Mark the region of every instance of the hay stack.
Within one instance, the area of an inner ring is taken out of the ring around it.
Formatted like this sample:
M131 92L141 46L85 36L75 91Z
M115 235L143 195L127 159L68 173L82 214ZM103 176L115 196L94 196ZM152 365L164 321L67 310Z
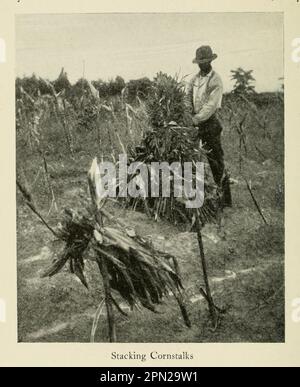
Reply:
M159 73L155 79L149 92L148 98L146 102L146 109L149 122L153 129L146 132L141 142L138 146L129 149L130 162L137 161L146 164L151 171L150 162L166 162L170 164L173 162L179 162L183 165L184 162L191 162L195 165L196 162L204 160L205 152L199 144L197 129L194 128L191 123L191 117L185 106L186 96L183 83L163 73ZM148 213L156 219L160 218L165 218L175 223L186 223L193 224L195 220L195 212L186 208L184 201L179 198L174 197L174 191L171 190L171 196L167 198L160 197L147 199L142 198L128 199L126 204L134 209L139 208L145 208ZM205 198L204 205L198 209L198 214L202 223L210 222L215 220L219 206L218 190L210 175L205 174ZM195 172L192 178L196 179Z

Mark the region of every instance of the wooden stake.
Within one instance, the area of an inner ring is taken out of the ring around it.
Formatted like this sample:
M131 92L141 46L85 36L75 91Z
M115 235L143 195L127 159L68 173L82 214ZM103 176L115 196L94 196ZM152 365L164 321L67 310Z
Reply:
M109 333L109 338L110 342L115 342L117 341L116 336L116 331L114 314L113 307L113 302L111 294L111 290L108 271L105 259L104 257L101 257L97 258L97 264L98 264L101 275L102 275L105 295L105 302L106 306L108 323Z
M173 294L180 308L180 309L185 325L189 328L193 327L192 326L187 310L181 293L177 294L176 295L175 292Z
M31 199L31 195L27 190L20 182L17 178L17 180L16 183L25 200L25 202L28 206L39 218L43 223L52 233L57 239L61 239L59 236L50 225L46 222L42 216L37 210L32 200Z
M248 190L255 205L255 206L257 209L265 224L268 225L268 223L264 216L260 207L253 193L247 180L245 179L247 178L244 178Z
M212 297L209 284L208 278L206 261L205 257L201 231L201 225L198 212L196 209L195 213L196 221L196 229L199 248L200 253L200 257L203 275L204 278L206 299L208 303L209 311L211 317L212 323L214 328L216 328L218 323L218 319L217 310ZM202 292L204 292L203 289Z

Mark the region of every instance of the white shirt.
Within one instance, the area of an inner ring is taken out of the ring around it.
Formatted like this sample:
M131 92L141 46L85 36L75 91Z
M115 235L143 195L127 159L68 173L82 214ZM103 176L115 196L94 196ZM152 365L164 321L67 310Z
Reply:
M205 121L211 117L215 113L217 109L221 107L222 100L223 88L222 82L220 76L212 69L207 75L201 76L200 72L193 77L188 86L187 93L188 99L188 103L192 106L192 110L194 114L194 117L198 123Z

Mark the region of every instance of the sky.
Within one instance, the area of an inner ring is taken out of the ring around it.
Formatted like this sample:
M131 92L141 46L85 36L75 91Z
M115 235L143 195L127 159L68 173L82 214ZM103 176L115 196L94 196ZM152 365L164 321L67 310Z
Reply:
M90 80L102 79L107 80L118 75L122 76L126 81L146 76L152 79L158 71L162 71L172 75L189 76L198 71L197 65L192 63L197 47L208 43L219 57L213 63L213 67L222 77L225 91L232 90L231 70L241 67L246 70L253 70L257 92L278 90L280 85L278 78L283 77L283 13L168 13L163 14L20 14L16 16L16 75L21 76L34 74L52 80L56 79L63 66L72 84L83 75Z

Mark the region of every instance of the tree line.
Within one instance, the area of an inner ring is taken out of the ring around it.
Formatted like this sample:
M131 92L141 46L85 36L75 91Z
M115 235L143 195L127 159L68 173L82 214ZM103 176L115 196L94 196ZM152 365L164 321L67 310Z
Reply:
M98 94L100 98L104 99L124 94L127 101L133 101L138 97L142 99L146 98L153 82L147 77L125 81L121 76L117 76L113 79L106 81L100 79L90 82L84 78L80 78L77 82L73 84L69 81L68 76L63 67L56 80L47 82L33 74L30 76L16 77L16 99L21 98L22 90L34 97L41 95L51 94L50 83L54 86L55 91L59 93L63 91L65 93L65 97L71 100L81 97L85 93L89 93L92 86ZM268 100L273 93L261 93L258 95L255 90L255 79L253 76L253 70L246 71L240 67L235 70L231 70L231 79L233 82L233 87L231 92L225 94L243 95L247 95L255 100L262 97L265 94ZM283 92L283 78L278 78L281 81L280 92Z
M80 78L77 82L73 84L69 81L67 73L62 69L57 79L53 81L43 82L45 81L34 74L30 76L24 76L23 78L17 77L15 82L16 88L16 98L21 98L22 89L27 93L33 97L37 97L41 95L51 94L49 83L53 85L57 93L64 91L66 97L69 98L81 96L85 92L89 92L91 87L88 80L84 78ZM126 92L126 96L129 100L137 97L143 98L147 95L148 90L151 86L152 82L149 78L145 77L138 79L131 80L127 82L120 76L117 76L113 79L106 81L99 79L95 81L91 81L92 86L97 90L100 98L107 98L119 95L123 92Z

